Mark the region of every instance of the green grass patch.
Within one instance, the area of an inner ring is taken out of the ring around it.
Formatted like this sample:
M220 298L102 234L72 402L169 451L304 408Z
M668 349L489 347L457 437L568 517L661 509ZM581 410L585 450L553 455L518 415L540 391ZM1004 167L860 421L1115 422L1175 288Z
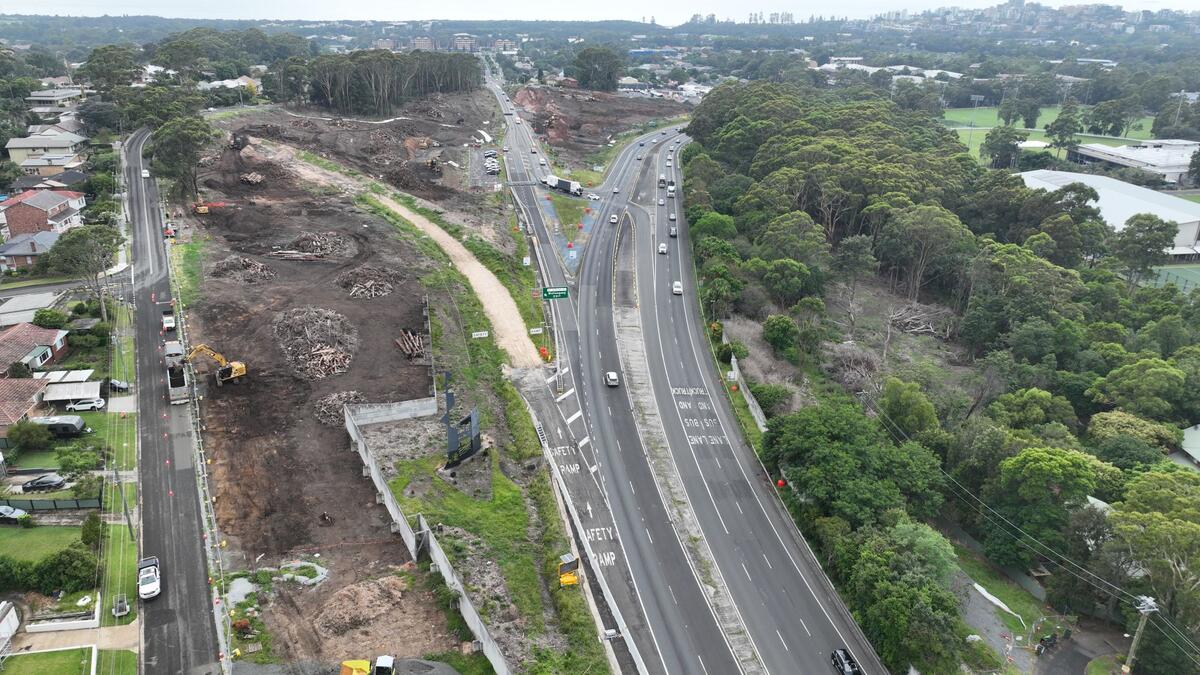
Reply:
M479 537L501 569L513 602L533 633L544 632L538 569L526 535L529 519L521 489L499 470L498 456L492 453L492 493L490 499L475 499L442 481L435 473L442 460L440 456L396 462L397 476L389 482L393 495L407 513L423 513L431 523L442 523L462 528ZM415 478L429 476L430 486L419 499L406 496L404 491ZM448 555L454 558L454 543L444 536L441 541ZM487 607L479 607L480 612L486 615Z
M1116 675L1120 673L1122 660L1116 655L1106 655L1091 660L1087 665L1085 675Z
M494 671L490 663L482 653L474 653L466 655L453 651L448 651L432 654L428 654L422 657L426 660L445 663L453 668L461 675L493 675Z
M990 106L975 108L951 108L943 111L943 121L950 126L963 126L990 127L1001 126L1002 122L999 118L998 107ZM1152 137L1151 131L1153 124L1154 118L1150 116L1143 116L1132 126L1137 127L1130 130L1126 138L1134 140L1144 140ZM1061 111L1061 106L1043 107L1037 121L1037 126L1041 129L1056 120ZM1024 125L1024 119L1016 121L1018 125ZM1086 113L1087 107L1082 107L1080 113Z
M90 672L91 660L91 649L80 648L10 656L4 663L3 675L85 675Z
M448 257L435 242L412 223L386 206L370 195L362 194L356 198L355 203L360 208L381 218L393 226L397 231L401 238L413 244L426 257L434 261L442 263L448 262Z
M737 391L730 391L727 384L723 382L723 387L726 391L744 437L754 450L757 456L761 453L763 432L760 431L750 411L749 405L745 398L744 393L740 387ZM719 372L723 372L722 367L726 365L717 362Z
M971 155L980 158L980 148L988 132L986 129L960 129L956 130L961 141L968 146ZM1127 144L1131 141L1113 138L1094 136L1081 134L1076 137L1080 143L1097 143L1110 146L1118 146ZM1028 140L1051 142L1043 131L1029 131ZM1058 155L1062 151L1052 148L1046 148L1045 151Z
M241 107L228 109L222 109L211 112L205 112L203 116L210 121L216 121L229 119L248 114L260 111L260 108L256 106Z
M240 656L235 656L235 660L240 660L258 664L269 664L279 662L278 657L273 653L272 639L261 617L261 612L256 593L251 593L246 599L235 606L233 620L246 619L250 622L250 631L255 634L253 638L246 639L236 630L232 631L231 638L231 648L240 651ZM258 643L262 646L259 651L252 653L246 653L247 644ZM247 610L251 609L257 610L252 616Z
M559 221L564 236L570 241L574 241L579 231L579 226L583 220L585 208L588 208L588 202L584 200L551 193L550 197Z
M128 650L100 650L98 654L97 675L137 675L138 669L138 653Z
M353 169L314 154L305 150L297 150L296 156L306 162L332 172L338 173L352 177L358 177L363 174Z
M12 467L25 469L32 468L58 469L60 465L57 455L53 450L41 452L23 452L18 455L15 460L10 460Z
M36 286L57 284L72 281L73 277L59 276L49 277L27 278L19 280L0 282L0 291Z
M112 462L119 470L132 470L136 468L137 430L136 413L125 413L125 417L121 418L121 413L101 412L85 412L80 414L88 427L92 429L94 433L74 439L73 444L78 446L101 445L107 446L113 450Z
M67 548L80 540L80 526L38 526L28 529L16 526L0 526L0 550L15 559L36 562L49 555Z
M1035 622L1046 613L1038 600L1005 576L1002 572L976 553L959 544L953 543L959 565L964 573L1024 619L1025 626L1014 616L997 608L996 615L1014 635L1026 635Z
M107 485L102 496L102 505L104 513L115 513L124 516L124 511L119 500L120 496L124 495L124 500L131 513L136 506L137 500L137 483L125 482L118 487L111 484Z
M202 274L204 241L194 241L189 243L178 243L170 248L173 270L176 276L179 292L178 302L186 308L199 300L201 296L200 289Z
M1200 203L1200 194L1195 194L1193 195L1186 195L1182 196L1182 198L1190 201Z
M105 604L101 613L101 626L125 625L132 622L136 617L138 604L137 599L137 544L125 525L107 525L103 550L103 560L102 597ZM120 594L124 594L128 599L131 611L125 616L118 619L113 617L111 611L113 599Z

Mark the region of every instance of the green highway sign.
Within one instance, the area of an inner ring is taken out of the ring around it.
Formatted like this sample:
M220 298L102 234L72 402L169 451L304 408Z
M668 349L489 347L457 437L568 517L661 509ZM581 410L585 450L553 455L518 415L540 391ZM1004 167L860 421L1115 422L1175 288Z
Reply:
M568 287L542 287L542 300L564 299L568 297Z

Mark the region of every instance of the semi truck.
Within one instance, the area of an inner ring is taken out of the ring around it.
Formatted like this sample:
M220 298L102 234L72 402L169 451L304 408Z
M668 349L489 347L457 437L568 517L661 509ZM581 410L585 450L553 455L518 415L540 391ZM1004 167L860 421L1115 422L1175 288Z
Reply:
M187 372L185 367L181 365L167 367L168 400L171 405L184 404L188 402L190 398L190 392Z
M568 181L552 175L547 175L544 182L548 187L571 195L578 196L582 196L582 187L580 183L576 181Z

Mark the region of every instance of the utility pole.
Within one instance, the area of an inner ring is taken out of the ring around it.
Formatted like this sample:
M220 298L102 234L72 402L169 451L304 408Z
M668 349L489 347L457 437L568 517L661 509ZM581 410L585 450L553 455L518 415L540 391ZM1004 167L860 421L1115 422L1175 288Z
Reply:
M1146 624L1151 613L1157 611L1157 607L1154 599L1148 596L1139 596L1139 601L1138 610L1141 615L1126 661L1122 666L1122 673L1127 674L1131 672L1135 659L1136 650L1142 636Z

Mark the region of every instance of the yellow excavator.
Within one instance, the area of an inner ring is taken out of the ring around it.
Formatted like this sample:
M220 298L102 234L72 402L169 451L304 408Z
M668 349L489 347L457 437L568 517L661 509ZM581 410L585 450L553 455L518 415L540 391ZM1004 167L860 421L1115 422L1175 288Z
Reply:
M229 361L221 354L212 349L206 344L199 344L192 348L184 358L190 362L195 356L203 354L207 356L217 363L219 367L215 374L215 378L218 386L222 386L225 382L232 381L236 382L247 374L246 363L239 361Z

